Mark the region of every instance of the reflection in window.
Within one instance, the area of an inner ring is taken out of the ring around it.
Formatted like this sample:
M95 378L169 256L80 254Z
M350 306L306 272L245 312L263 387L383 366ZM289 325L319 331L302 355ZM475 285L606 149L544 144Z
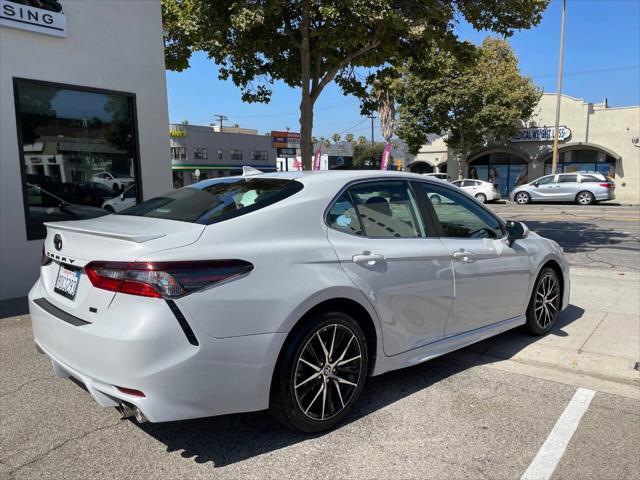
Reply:
M41 223L49 221L89 218L105 214L102 205L135 182L137 165L133 119L133 97L123 94L103 93L59 86L53 84L24 80L16 80L16 98L18 127L27 188L27 239L44 238L46 231ZM42 201L46 197L51 204L44 207Z
M615 178L616 162L614 158L602 152L595 150L568 150L570 151L560 152L557 165L557 173L590 172L597 172L602 173L612 178ZM550 174L552 170L552 159L550 156L545 162L545 174Z
M330 227L348 233L356 235L362 235L364 234L354 206L347 192L344 192L334 203L328 213L327 217L327 221Z
M469 168L468 178L488 181L494 184L498 189L502 196L506 197L513 188L528 182L528 163L521 157L504 152L497 152L480 157L472 162Z

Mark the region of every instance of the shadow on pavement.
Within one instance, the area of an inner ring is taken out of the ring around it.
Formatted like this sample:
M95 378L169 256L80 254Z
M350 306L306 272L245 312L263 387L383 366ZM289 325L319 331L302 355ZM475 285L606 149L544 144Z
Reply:
M197 463L211 462L218 468L283 448L323 435L309 435L291 431L282 427L265 412L255 412L169 423L136 425L145 432L166 445L168 452L180 451L183 458L193 459ZM369 378L362 395L346 423L353 422L447 378L462 372L479 363L468 363L447 355L423 364ZM513 330L482 343L502 343L502 350L512 355L539 339ZM562 328L581 317L584 311L576 306L570 306L562 312L557 324L549 335L567 336Z
M591 252L601 248L625 250L638 252L637 238L630 234L617 230L599 227L593 223L569 221L545 221L526 220L526 218L517 218L526 224L529 229L547 238L555 240L563 249L567 253ZM628 245L620 245L625 243Z

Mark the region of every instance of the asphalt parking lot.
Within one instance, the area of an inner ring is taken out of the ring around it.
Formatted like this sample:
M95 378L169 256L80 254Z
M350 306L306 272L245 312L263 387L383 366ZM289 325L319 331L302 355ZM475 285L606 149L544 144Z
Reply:
M370 379L354 413L345 425L324 435L308 436L284 430L263 412L164 424L138 424L121 418L114 409L100 409L88 394L71 382L55 379L47 359L34 351L28 315L0 320L0 478L90 479L101 478L237 479L242 478L482 479L487 478L640 479L640 373L633 368L640 359L639 242L638 207L595 206L591 207L494 205L495 210L506 218L525 221L532 229L557 240L570 257L573 270L571 306L564 311L553 332L537 340L514 331L424 364Z

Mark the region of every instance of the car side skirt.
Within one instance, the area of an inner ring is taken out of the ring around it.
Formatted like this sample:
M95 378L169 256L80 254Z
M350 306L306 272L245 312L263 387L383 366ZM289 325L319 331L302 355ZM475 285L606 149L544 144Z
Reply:
M457 350L485 339L499 334L522 325L526 323L526 317L523 315L498 322L476 329L445 338L432 343L389 357L379 357L374 370L373 375L378 375L386 372L419 364Z

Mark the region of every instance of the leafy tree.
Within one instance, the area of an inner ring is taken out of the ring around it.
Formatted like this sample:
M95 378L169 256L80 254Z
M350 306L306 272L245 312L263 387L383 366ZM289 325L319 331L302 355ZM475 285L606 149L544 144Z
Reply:
M384 150L386 144L380 143L376 143L372 146L371 144L367 143L365 138L365 143L355 145L353 149L353 166L357 169L379 169L383 150Z
M346 94L353 94L364 100L368 95L366 89L381 68L424 51L428 42L436 42L444 49L459 43L454 29L459 19L464 19L477 29L488 29L508 36L516 29L528 28L538 23L549 0L436 0L414 1L370 0L163 0L163 22L166 33L165 52L167 68L179 71L188 68L190 57L194 51L203 51L219 65L220 79L230 79L241 88L243 101L269 102L272 90L273 81L282 81L291 87L300 88L300 127L303 164L306 169L311 168L313 115L314 104L329 83L335 81ZM373 72L363 81L355 74L360 66Z
M528 119L542 94L530 78L521 75L514 52L505 40L487 38L472 56L463 61L447 52L435 53L419 63L409 61L402 69L402 82L398 97L399 109L398 135L407 142L410 151L415 154L427 140L427 134L446 134L446 144L457 152L459 159L459 177L466 173L466 157L472 151L490 142L504 141L513 135L524 120Z

